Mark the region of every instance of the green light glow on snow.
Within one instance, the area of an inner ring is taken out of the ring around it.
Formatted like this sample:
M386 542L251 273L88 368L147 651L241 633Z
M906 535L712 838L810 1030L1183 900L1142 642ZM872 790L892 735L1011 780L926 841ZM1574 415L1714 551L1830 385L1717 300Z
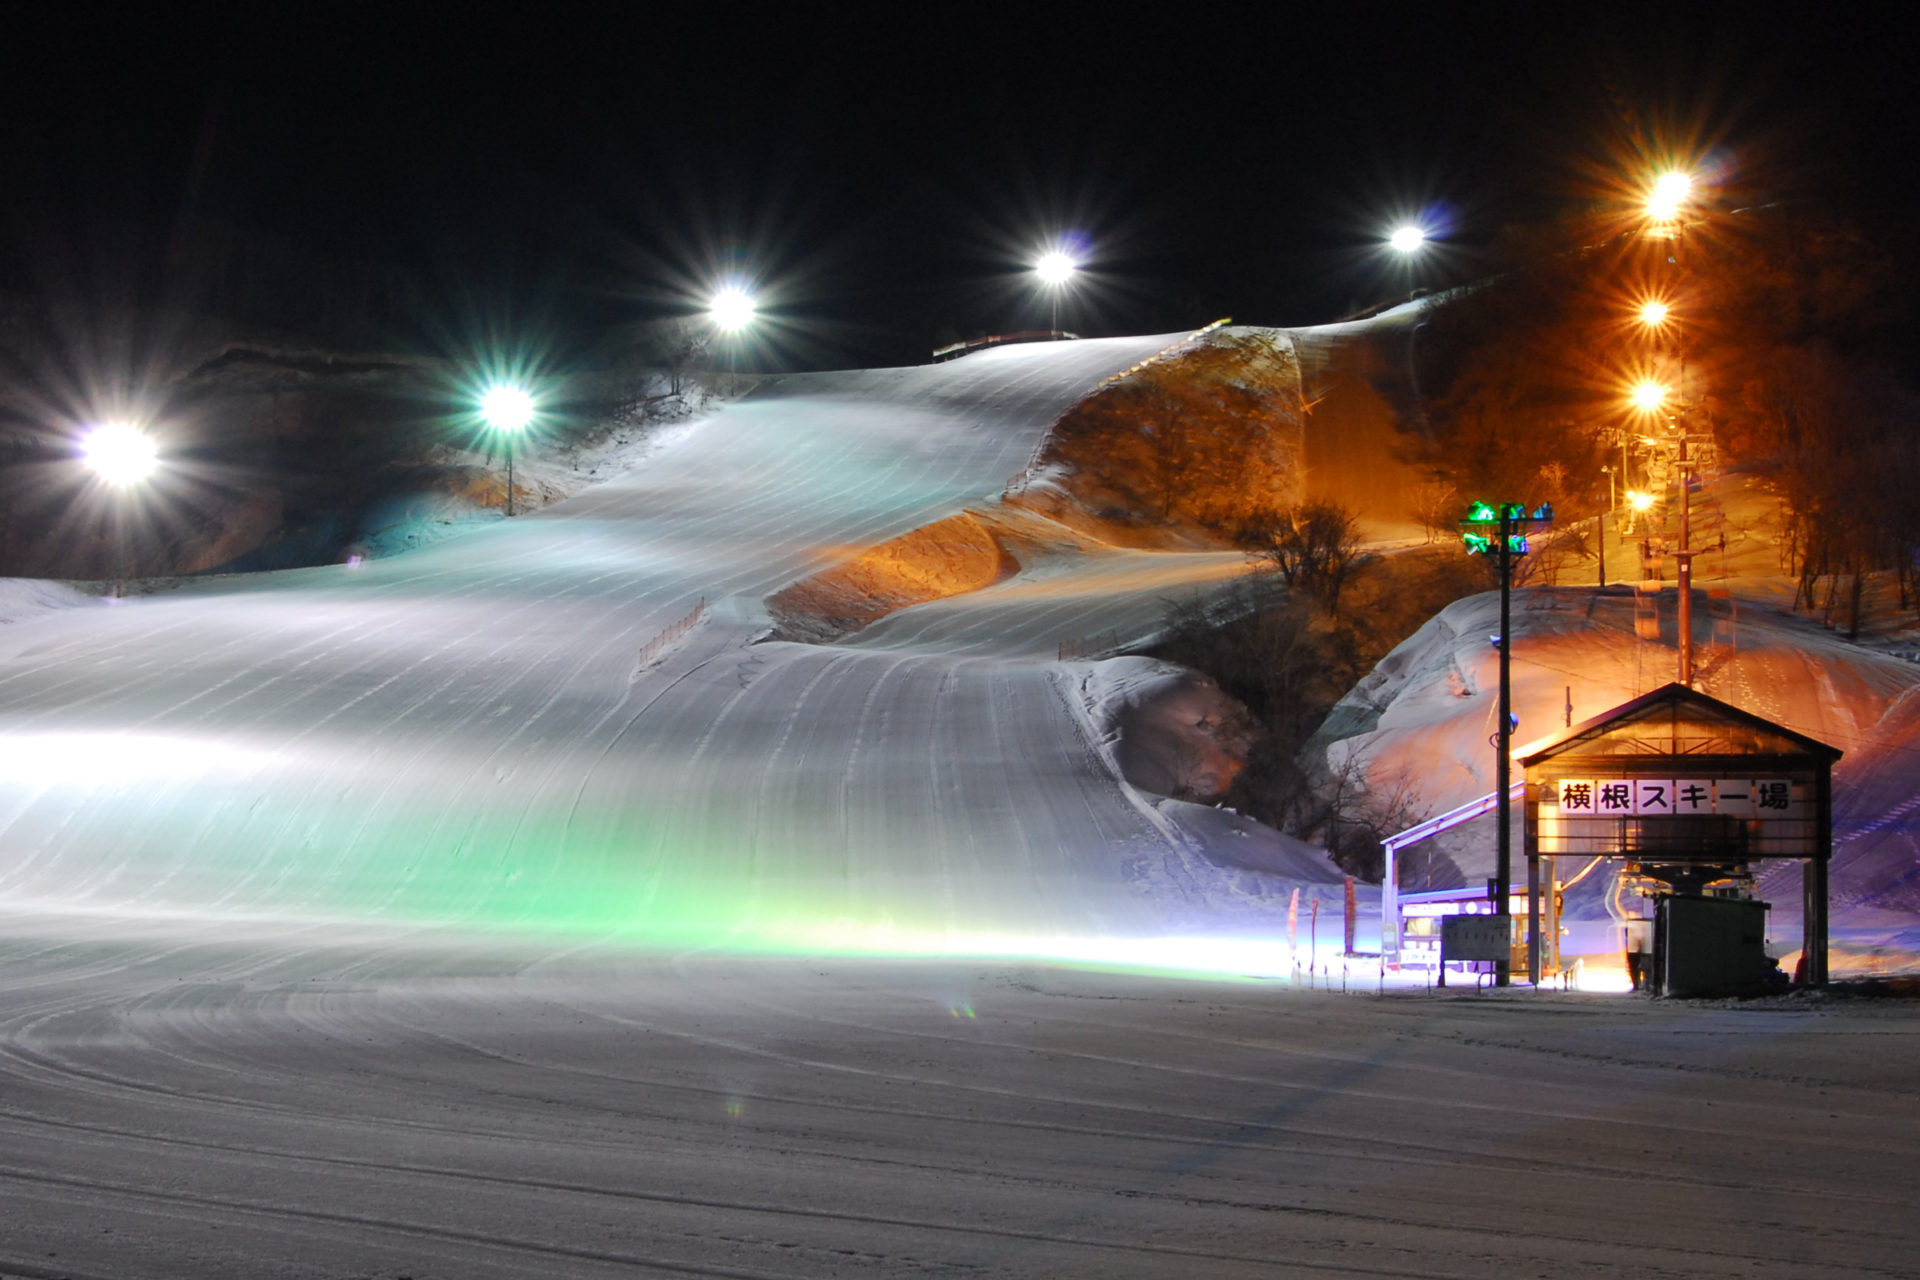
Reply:
M1014 961L1191 976L1268 976L1292 972L1296 954L1281 941L1252 937L1122 936L979 925L982 919L1045 921L1028 900L953 905L935 860L922 873L881 861L885 876L849 874L861 860L838 835L762 831L732 796L716 793L705 810L654 813L640 791L611 786L593 803L568 783L565 802L528 803L469 779L428 804L393 805L384 798L393 781L376 762L351 779L330 747L261 749L189 736L118 732L0 736L0 770L33 792L7 830L23 856L57 858L69 814L102 809L126 815L111 846L90 849L64 906L239 923L271 921L478 931L491 936L756 955Z

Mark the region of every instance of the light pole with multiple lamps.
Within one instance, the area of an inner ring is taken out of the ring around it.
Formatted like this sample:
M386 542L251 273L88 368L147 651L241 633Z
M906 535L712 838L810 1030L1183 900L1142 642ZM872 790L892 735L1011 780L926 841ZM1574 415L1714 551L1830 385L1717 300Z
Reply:
M480 406L482 420L502 441L507 461L506 517L511 518L515 513L514 449L515 439L532 421L536 411L533 397L523 388L509 384L498 384L488 389L483 395Z
M1666 417L1677 445L1676 465L1679 494L1679 545L1675 551L1678 605L1677 628L1678 683L1690 688L1694 680L1692 620L1692 564L1694 553L1690 540L1691 488L1686 388L1686 357L1676 344L1674 353L1678 361L1679 385L1674 412ZM1670 171L1657 178L1644 204L1651 238L1674 242L1674 249L1666 260L1676 264L1682 256L1679 247L1684 226L1681 220L1692 193L1692 177L1684 172ZM1671 308L1664 299L1655 298L1644 303L1638 310L1638 320L1652 334L1671 337L1677 327L1672 322ZM1647 414L1660 414L1666 407L1669 388L1648 382L1634 389L1634 404Z
M1492 741L1496 754L1496 840L1495 915L1504 921L1508 939L1506 954L1511 952L1511 757L1514 722L1511 707L1510 638L1510 602L1513 561L1529 552L1527 530L1534 525L1552 522L1552 506L1545 504L1529 513L1523 504L1491 504L1476 501L1461 524L1463 542L1469 554L1495 556L1500 582L1500 633L1495 639L1499 657L1498 727ZM1540 939L1536 936L1529 939L1530 975L1537 984L1540 972ZM1496 960L1495 985L1510 985L1511 959ZM1537 865L1530 860L1530 895L1538 895Z
M124 505L126 491L149 477L159 465L157 447L152 438L135 426L122 422L103 423L88 433L81 446L86 464L102 482L117 491L113 514L116 567L114 596L124 596L130 576Z

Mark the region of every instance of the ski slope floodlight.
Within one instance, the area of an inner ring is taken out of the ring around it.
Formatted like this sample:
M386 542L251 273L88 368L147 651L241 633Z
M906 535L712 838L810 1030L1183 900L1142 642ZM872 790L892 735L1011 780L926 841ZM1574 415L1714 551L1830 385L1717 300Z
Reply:
M1630 399L1634 407L1644 412L1655 412L1664 405L1669 390L1666 386L1650 381L1644 381L1635 385L1630 393Z
M1409 225L1398 228L1392 232L1388 243L1394 249L1404 254L1411 254L1419 250L1424 244L1427 238L1427 233L1421 227Z
M1055 287L1063 286L1072 278L1078 269L1078 265L1072 257L1064 252L1054 251L1043 255L1035 265L1034 270L1044 284Z
M481 416L490 429L507 433L516 433L526 428L532 420L535 410L533 398L525 389L511 385L494 385L483 394L480 405Z
M1660 176L1656 181L1647 199L1645 208L1649 218L1657 222L1670 222L1678 217L1691 191L1692 185L1691 176L1683 172L1671 171Z
M1631 490L1626 495L1630 508L1636 512L1644 512L1651 509L1655 501L1654 495L1650 492Z
M756 303L752 296L743 289L733 286L721 290L715 294L710 304L709 315L716 326L724 332L736 332L745 328L752 322L756 311Z
M151 475L158 465L157 448L152 439L133 425L124 423L107 423L96 427L83 442L83 454L87 465L109 485L122 488L138 483Z
M481 417L489 428L502 434L507 465L505 515L510 518L515 515L514 439L530 424L535 414L535 405L532 395L522 388L511 384L495 384L483 394L480 406Z
M1640 322L1650 328L1657 329L1665 325L1671 314L1669 304L1656 299L1643 303L1637 312Z

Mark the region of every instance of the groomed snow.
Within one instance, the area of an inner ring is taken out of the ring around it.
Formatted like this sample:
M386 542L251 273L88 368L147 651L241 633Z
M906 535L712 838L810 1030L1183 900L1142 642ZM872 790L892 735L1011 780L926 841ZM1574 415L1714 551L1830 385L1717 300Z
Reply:
M1912 1066L1920 1041L1912 1002L1786 1000L1764 1009L1541 993L1386 996L987 964L540 951L313 927L210 939L198 930L124 928L76 942L68 925L0 915L0 1277L163 1280L681 1276L778 1277L1535 1277L1881 1278L1913 1274L1920 1118Z
M1276 937L1293 886L1204 856L1219 820L1189 821L1119 782L1103 755L1081 665L1056 662L1059 644L1099 633L1148 634L1169 592L1236 572L1239 557L1103 552L1035 557L1029 572L971 596L905 611L840 647L768 642L765 599L802 576L995 496L1028 464L1051 421L1102 380L1182 341L1178 335L994 348L941 366L790 377L687 427L630 473L535 513L389 560L231 579L123 606L54 614L0 634L0 901L41 910L470 925L764 950L1056 954L1204 935ZM1294 856L1289 869L1314 871L1309 897L1338 882L1332 865ZM703 605L699 625L668 646L650 643Z

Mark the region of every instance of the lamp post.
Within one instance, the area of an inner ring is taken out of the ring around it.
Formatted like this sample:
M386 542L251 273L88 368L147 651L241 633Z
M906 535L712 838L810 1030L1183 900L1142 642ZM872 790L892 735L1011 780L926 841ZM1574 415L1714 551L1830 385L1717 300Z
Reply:
M1676 469L1679 488L1679 544L1675 551L1678 602L1677 631L1677 682L1692 687L1694 676L1691 587L1693 551L1690 541L1690 470L1685 400L1681 397L1673 414L1664 414L1676 442ZM1648 414L1662 414L1667 404L1669 388L1645 381L1635 388L1632 397L1635 407ZM1663 322L1666 314L1663 307L1660 315Z
M1616 506L1615 473L1614 468L1609 464L1603 464L1600 469L1607 476L1609 487L1609 501L1605 510L1601 513L1597 522L1598 570L1598 586L1603 589L1607 584L1605 553L1606 521Z
M1060 331L1058 320L1061 293L1071 282L1078 270L1077 262L1066 252L1057 250L1043 255L1034 266L1035 273L1050 293L1050 334L1057 337Z
M483 395L480 408L482 417L488 427L501 437L506 454L507 473L506 517L511 518L515 513L514 451L515 438L532 421L535 411L534 398L525 390L517 386L503 384L491 387Z
M1622 459L1619 473L1621 489L1631 502L1632 497L1631 482L1631 474L1629 464L1629 434L1623 426L1620 432ZM1627 533L1631 533L1633 528L1633 518L1629 516Z
M1675 552L1678 601L1677 634L1678 682L1690 689L1694 679L1691 588L1693 551L1690 541L1690 491L1685 352L1677 349L1680 384L1676 417L1668 418L1677 436L1677 477L1680 490L1679 513L1679 545ZM1675 242L1668 260L1677 265L1682 256L1679 246L1684 225L1682 218L1692 194L1692 176L1682 171L1669 171L1657 177L1645 201L1645 213L1652 225L1650 235ZM1642 306L1638 316L1644 326L1656 335L1667 333L1671 310L1664 300L1654 298ZM1664 387L1659 401L1664 402Z
M99 425L89 432L82 444L84 462L105 484L122 493L149 477L158 466L157 448L152 438L131 424L116 422ZM123 501L115 503L113 516L116 574L113 590L116 597L124 596L130 576Z
M709 314L717 329L731 338L728 346L729 364L729 392L737 392L737 359L741 334L753 321L757 308L756 300L741 286L728 286L718 291L711 300Z
M1551 505L1543 505L1529 514L1522 503L1494 505L1476 501L1461 524L1463 542L1469 554L1496 555L1500 584L1500 633L1495 639L1499 655L1499 686L1498 725L1493 741L1496 753L1496 798L1498 826L1496 840L1495 915L1506 922L1509 956L1511 945L1511 803L1510 790L1512 729L1510 658L1510 597L1513 560L1529 551L1526 531L1531 525L1549 523L1553 517ZM1540 973L1540 938L1529 937L1529 973L1537 985ZM1511 979L1511 959L1496 960L1495 985L1508 986ZM1538 881L1530 874L1529 894L1536 899L1532 918L1537 918Z

